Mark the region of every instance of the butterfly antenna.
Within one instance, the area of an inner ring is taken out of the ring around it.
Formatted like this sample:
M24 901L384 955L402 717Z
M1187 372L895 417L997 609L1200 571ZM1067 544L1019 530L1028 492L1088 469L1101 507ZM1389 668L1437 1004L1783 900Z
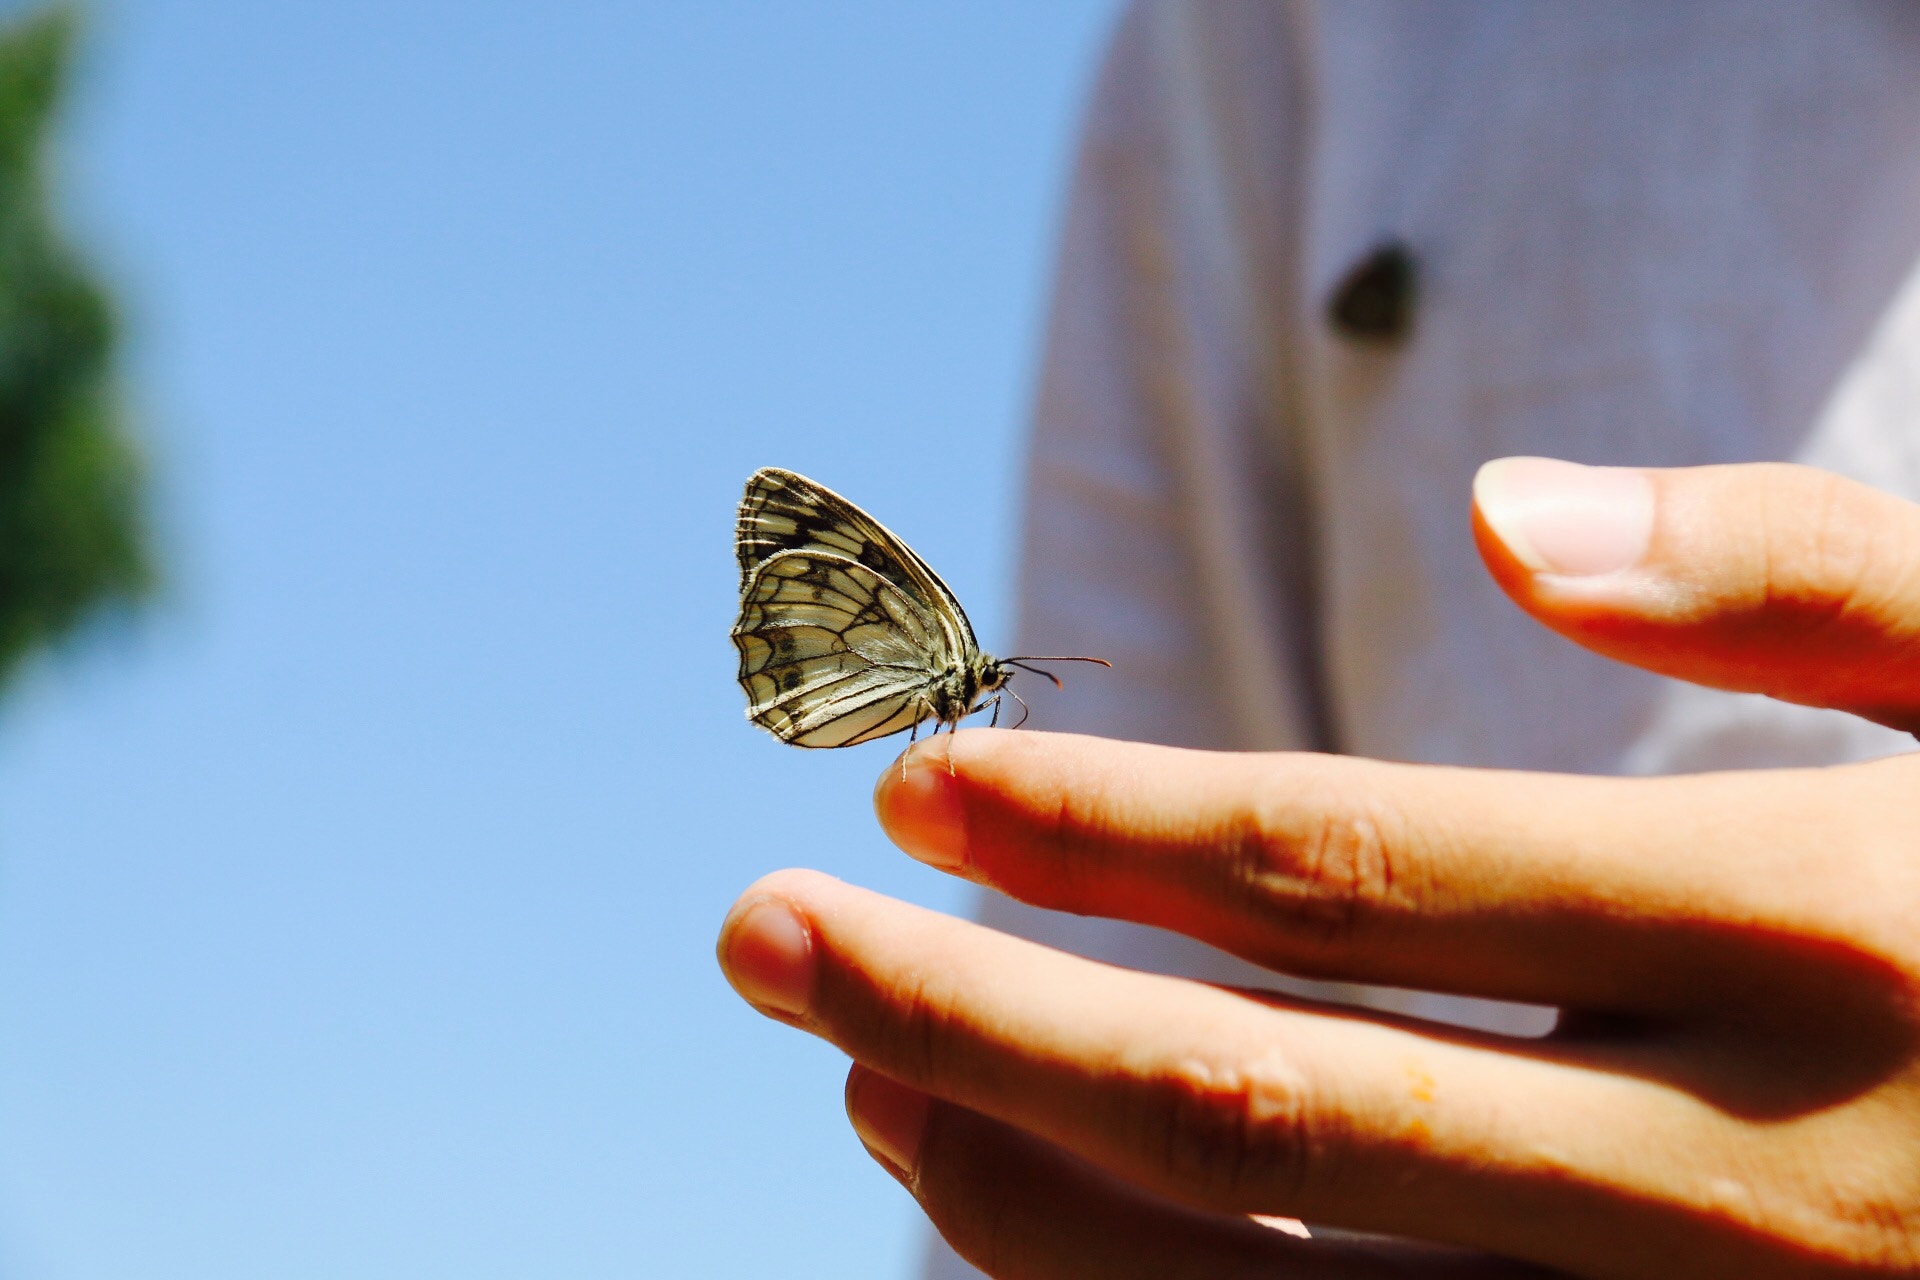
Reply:
M1037 655L1018 655L1005 661L1038 662L1077 661L1095 663L1104 667L1112 668L1113 663L1105 659L1089 656Z
M1016 667L1045 677L1057 688L1064 688L1063 683L1056 675L1044 669L1027 664L1038 662L1069 661L1081 661L1094 663L1109 668L1113 665L1106 660L1092 657L1070 656L1031 656L1024 655L1002 660L1003 665Z
M1109 661L1101 658L1085 656L1045 655L1018 655L1002 661L1015 664L1046 662L1072 661L1093 663L1110 669L1114 665Z
M1036 674L1048 679L1057 688L1064 688L1063 684L1057 676L1050 672L1040 668L1030 666L1017 659L1002 659L1002 665L1016 668Z

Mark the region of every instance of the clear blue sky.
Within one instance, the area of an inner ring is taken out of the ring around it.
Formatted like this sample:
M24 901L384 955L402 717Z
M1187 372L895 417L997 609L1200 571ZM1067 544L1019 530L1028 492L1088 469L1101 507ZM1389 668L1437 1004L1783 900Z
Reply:
M710 957L715 928L732 895L765 869L803 863L949 909L961 892L889 850L871 822L868 791L890 748L803 754L749 729L733 679L731 519L741 481L758 464L790 465L857 496L913 540L961 592L989 642L1006 634L1019 447L1070 140L1112 1L865 4L102 0L64 134L62 202L126 305L128 400L153 461L166 589L151 611L38 665L0 711L0 1267L8 1280L504 1277L889 1277L907 1269L917 1215L843 1125L838 1054L760 1020L729 995Z

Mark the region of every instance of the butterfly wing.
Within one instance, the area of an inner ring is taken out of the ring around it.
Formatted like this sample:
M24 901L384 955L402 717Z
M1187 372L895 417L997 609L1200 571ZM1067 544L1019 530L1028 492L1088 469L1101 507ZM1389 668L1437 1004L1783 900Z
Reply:
M941 622L912 591L859 560L844 554L804 547L774 551L754 564L743 591L741 614L731 635L740 653L739 680L749 695L749 718L791 745L836 748L870 740L913 726L930 712L925 692L956 660Z
M951 653L967 658L978 653L978 644L964 611L947 585L906 543L853 503L806 477L778 468L762 468L749 479L735 528L743 598L755 567L783 551L812 551L856 560L912 599L926 613L936 619Z

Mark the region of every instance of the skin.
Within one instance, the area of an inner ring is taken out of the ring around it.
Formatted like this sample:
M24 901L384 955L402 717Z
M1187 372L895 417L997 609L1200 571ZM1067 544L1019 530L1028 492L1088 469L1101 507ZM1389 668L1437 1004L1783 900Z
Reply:
M1628 780L1408 766L1343 757L1204 753L1044 733L971 730L921 743L882 773L875 803L889 836L914 857L1032 903L1173 928L1286 972L1550 1004L1564 1010L1557 1031L1541 1041L1482 1035L1106 967L891 900L809 871L781 871L748 889L722 926L719 957L736 990L763 1013L837 1044L854 1059L846 1100L857 1133L963 1256L998 1278L1502 1276L1773 1277L1920 1275L1920 755L1843 767ZM1854 711L1909 731L1920 728L1920 508L1811 469L1768 465L1643 472L1648 530L1592 552L1581 573L1559 573L1488 483L1478 490L1473 532L1493 577L1536 620L1609 657L1698 682ZM1309 1240L1249 1215L1305 1219Z

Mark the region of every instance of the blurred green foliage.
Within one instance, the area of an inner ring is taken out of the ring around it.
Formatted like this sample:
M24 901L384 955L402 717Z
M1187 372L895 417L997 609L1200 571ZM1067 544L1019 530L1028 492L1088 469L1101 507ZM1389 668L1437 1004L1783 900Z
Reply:
M73 12L62 5L0 26L0 683L12 675L27 654L71 629L95 605L138 598L150 580L140 517L140 467L123 429L113 379L114 320L107 297L54 227L47 182L49 135L67 77L77 26Z

